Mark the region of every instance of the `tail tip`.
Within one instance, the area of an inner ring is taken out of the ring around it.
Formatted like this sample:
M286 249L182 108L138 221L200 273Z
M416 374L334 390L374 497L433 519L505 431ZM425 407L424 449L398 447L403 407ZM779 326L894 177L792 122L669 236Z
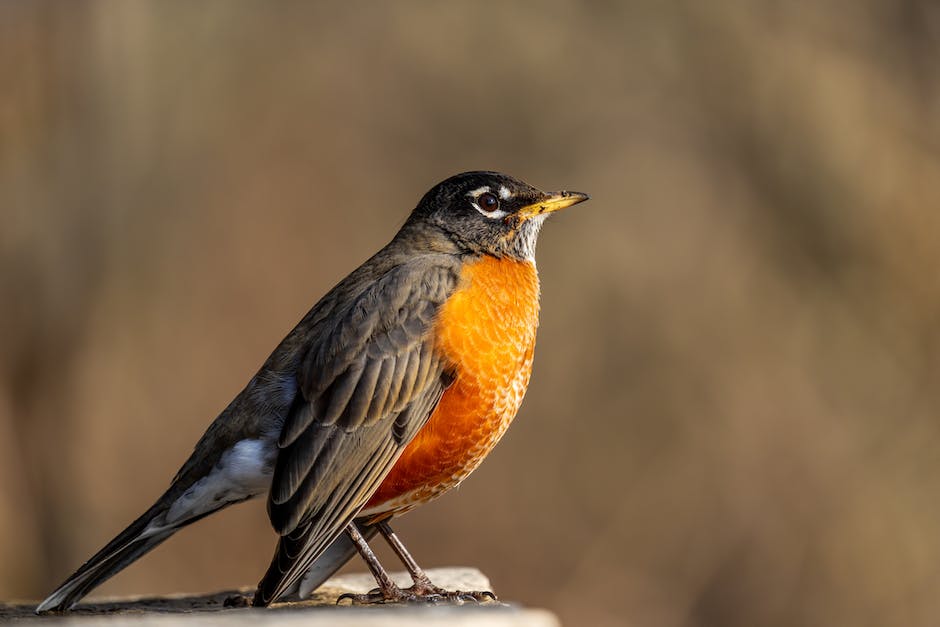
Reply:
M34 613L38 615L62 613L73 609L78 601L69 596L65 590L59 589L52 593L35 608Z
M40 603L33 612L37 615L41 615L57 613L71 608L65 608L58 604L53 599L49 598Z

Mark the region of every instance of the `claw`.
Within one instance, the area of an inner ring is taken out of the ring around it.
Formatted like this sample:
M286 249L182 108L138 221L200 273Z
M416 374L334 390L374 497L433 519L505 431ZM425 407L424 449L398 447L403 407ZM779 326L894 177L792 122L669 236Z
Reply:
M360 605L384 603L389 601L378 587L364 594L346 593L340 595L336 600L336 604L340 605L342 601L349 600L351 605Z

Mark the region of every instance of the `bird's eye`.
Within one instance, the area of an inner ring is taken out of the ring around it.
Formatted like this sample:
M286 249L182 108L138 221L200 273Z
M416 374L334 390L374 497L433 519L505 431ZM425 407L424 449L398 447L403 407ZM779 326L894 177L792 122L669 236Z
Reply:
M499 209L499 199L493 193L488 192L481 194L477 201L480 208L482 210L489 213L493 212Z

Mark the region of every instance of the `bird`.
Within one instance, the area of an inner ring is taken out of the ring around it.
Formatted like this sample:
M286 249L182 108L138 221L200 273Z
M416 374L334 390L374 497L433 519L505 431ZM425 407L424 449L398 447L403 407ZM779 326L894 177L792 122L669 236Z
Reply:
M496 600L491 591L449 591L434 585L390 527L391 520L461 484L498 443L519 409L530 378L538 324L540 287L535 260L536 243L543 224L550 214L589 199L587 194L572 191L544 192L512 176L492 171L471 171L452 176L432 187L421 199L390 242L325 294L283 339L244 388L210 425L163 495L151 507L86 562L36 607L37 613L68 611L85 595L182 528L232 504L266 495L268 517L279 538L274 555L250 602L257 607L306 596L358 553L374 575L378 587L365 595L345 595L353 603ZM384 538L412 576L413 586L404 589L393 582L368 545L377 533Z

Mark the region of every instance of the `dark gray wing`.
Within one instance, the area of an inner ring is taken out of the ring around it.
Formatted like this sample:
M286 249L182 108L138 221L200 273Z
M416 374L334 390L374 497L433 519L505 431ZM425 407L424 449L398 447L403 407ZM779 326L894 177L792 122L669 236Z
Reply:
M281 537L275 557L256 594L255 605L266 605L291 588L360 510L380 484L407 443L426 422L452 376L434 348L430 332L438 310L457 285L457 270L453 264L431 258L410 261L383 274L336 312L312 338L299 371L299 393L281 431L278 454L268 504L270 519Z

